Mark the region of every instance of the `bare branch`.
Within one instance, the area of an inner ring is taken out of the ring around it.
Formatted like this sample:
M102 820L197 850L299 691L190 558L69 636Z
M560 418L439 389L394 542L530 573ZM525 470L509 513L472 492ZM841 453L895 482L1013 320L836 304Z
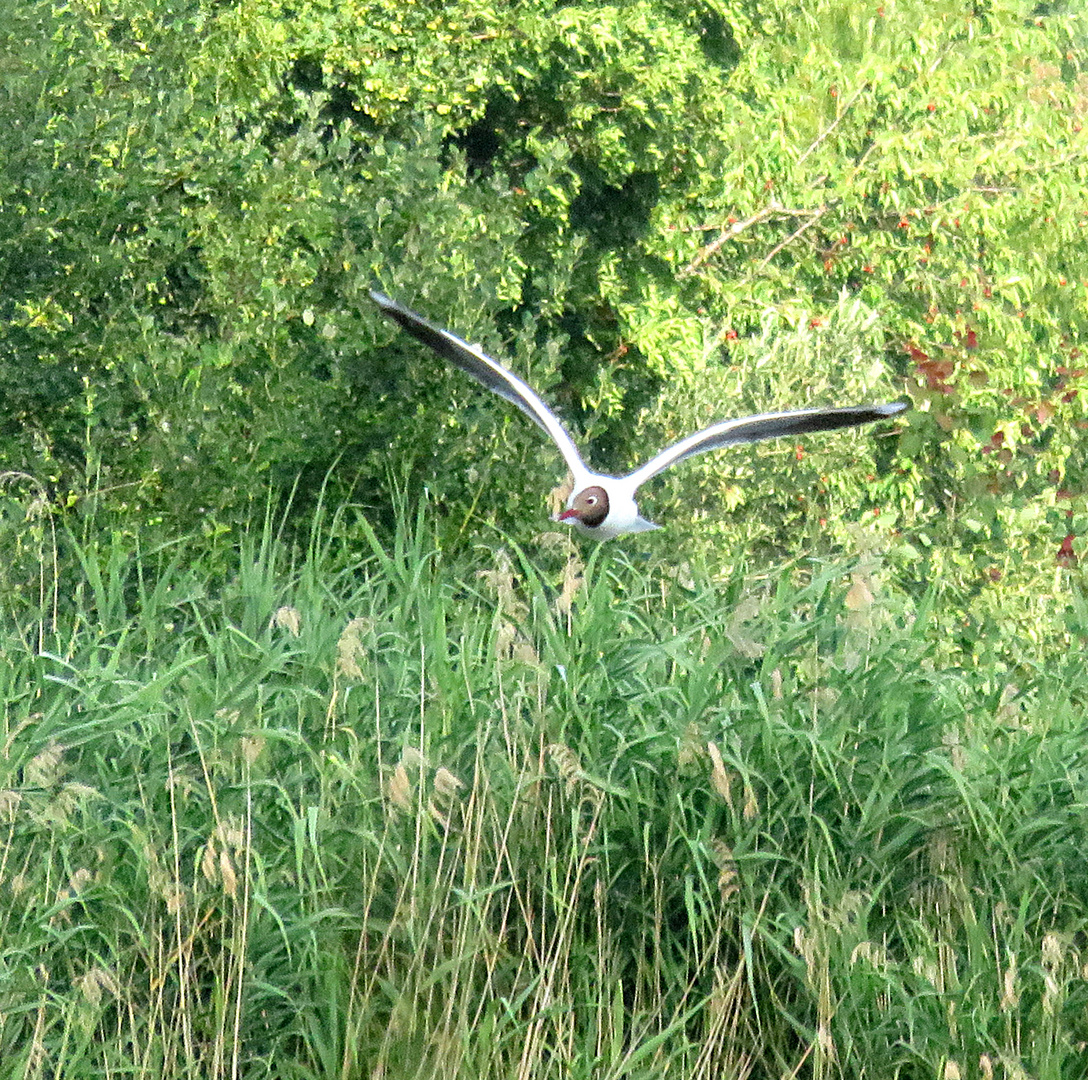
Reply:
M717 252L728 240L738 235L751 226L782 210L781 205L773 201L744 221L736 221L722 231L718 238L701 249L696 255L680 272L681 276L689 274L693 272Z
M822 216L830 209L830 204L826 204L817 211L812 212L810 217L788 237L775 246L761 261L757 268L757 272L765 268L772 258L779 252L803 234L808 228L817 223Z

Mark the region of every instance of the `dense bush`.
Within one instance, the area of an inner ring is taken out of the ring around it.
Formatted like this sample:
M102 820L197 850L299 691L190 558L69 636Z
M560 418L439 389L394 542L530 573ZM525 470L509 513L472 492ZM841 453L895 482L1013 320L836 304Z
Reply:
M248 520L272 493L303 508L333 469L330 492L385 512L392 482L427 483L457 534L470 508L507 526L542 519L540 494L558 475L535 430L381 323L362 297L372 282L506 357L549 393L607 468L627 467L645 448L717 416L776 406L911 394L917 407L899 441L845 436L738 452L686 470L681 520L731 517L726 539L796 544L798 534L844 542L864 510L879 509L882 531L912 529L898 556L919 580L956 568L973 588L1078 556L1084 521L1085 210L1085 18L1077 5L910 3L645 4L401 5L395 13L371 3L136 4L123 0L107 8L24 3L4 23L0 308L1 448L5 462L49 484L59 501L98 500L214 530Z

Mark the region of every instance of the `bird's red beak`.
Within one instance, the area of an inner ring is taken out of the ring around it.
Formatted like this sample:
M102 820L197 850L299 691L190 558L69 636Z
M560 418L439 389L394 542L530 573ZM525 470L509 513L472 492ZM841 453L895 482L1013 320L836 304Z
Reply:
M569 519L578 517L579 511L572 508L571 509L567 509L558 514L556 520L560 521L564 521Z

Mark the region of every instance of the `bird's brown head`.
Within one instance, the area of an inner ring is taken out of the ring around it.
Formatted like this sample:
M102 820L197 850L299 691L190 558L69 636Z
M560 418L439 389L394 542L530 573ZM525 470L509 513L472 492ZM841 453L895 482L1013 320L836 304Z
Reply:
M599 527L606 520L609 510L609 501L607 492L601 486L589 486L576 494L569 508L558 515L558 520L563 521L574 520L589 528Z

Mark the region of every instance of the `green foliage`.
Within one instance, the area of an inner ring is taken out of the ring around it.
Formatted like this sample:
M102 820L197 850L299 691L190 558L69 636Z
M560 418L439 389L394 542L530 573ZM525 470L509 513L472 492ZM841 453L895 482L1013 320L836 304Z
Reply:
M337 515L297 563L269 528L245 541L232 564L206 556L207 540L142 550L124 537L64 541L59 611L39 650L25 604L1 610L0 686L6 703L0 760L0 1075L273 1076L618 1077L752 1075L931 1078L987 1060L995 1076L1064 1077L1083 1073L1088 991L1083 968L1088 889L1083 851L1085 665L1026 655L1018 686L986 685L949 670L928 631L948 602L937 588L922 607L888 587L878 569L785 565L768 574L682 580L671 560L636 568L616 548L598 547L586 564L569 544L534 559L505 541L450 562L422 510L381 541L363 520Z
M1088 608L1077 586L1086 525L1085 15L1080 4L885 2L452 3L25 3L0 20L0 685L5 703L0 770L0 1075L787 1076L1079 1076L1085 1074L1084 664ZM373 283L512 363L556 404L600 467L619 470L711 418L770 408L910 396L916 409L895 429L760 446L689 464L645 494L667 532L581 557L539 525L558 462L531 424L385 324L364 299ZM404 512L426 490L434 515Z
M1085 219L1085 21L1080 6L906 2L867 8L837 0L796 3L604 4L401 4L394 15L375 3L142 4L121 0L107 7L21 3L3 24L0 226L0 450L6 467L31 475L65 505L104 502L177 527L229 532L262 515L268 487L304 517L322 490L389 515L395 476L448 512L447 543L489 520L512 529L541 519L540 496L556 478L555 460L524 420L382 324L363 297L372 282L509 360L553 399L603 468L625 469L660 441L718 416L779 405L890 397L903 386L916 406L897 441L847 436L721 455L710 469L664 481L664 502L683 479L684 505L662 509L674 528L709 514L715 547L795 548L799 533L824 549L850 547L858 523L878 512L888 531L909 534L899 557L916 580L955 575L967 605L999 606L1079 556L1085 525Z
M821 3L806 17L781 18L742 45L737 77L756 92L735 104L724 138L732 149L726 173L708 178L699 211L722 222L716 236L690 263L743 338L761 305L823 319L844 289L877 312L888 358L905 377L919 411L901 442L897 483L905 519L940 527L942 514L959 518L941 536L962 548L968 575L1005 574L1052 560L1064 536L1083 530L1085 397L1079 357L1085 334L1085 219L1078 193L1085 181L1085 115L1088 108L1081 16L1057 10L1027 18L1024 4L994 4L975 11L957 4L897 5L873 10Z

